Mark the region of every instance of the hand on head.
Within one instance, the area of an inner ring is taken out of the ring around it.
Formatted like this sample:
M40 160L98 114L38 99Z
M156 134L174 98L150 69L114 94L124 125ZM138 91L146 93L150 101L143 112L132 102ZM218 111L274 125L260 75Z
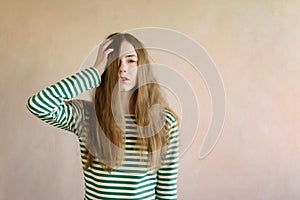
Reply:
M108 46L114 41L110 38L109 38L105 40L99 45L99 47L98 52L95 64L94 65L94 66L99 72L101 76L103 72L104 72L107 64L107 58L110 53L115 49L111 48L108 48Z

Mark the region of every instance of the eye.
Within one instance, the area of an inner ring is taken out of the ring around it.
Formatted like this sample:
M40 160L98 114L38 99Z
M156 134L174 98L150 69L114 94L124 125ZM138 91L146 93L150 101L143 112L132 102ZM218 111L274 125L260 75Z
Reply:
M135 60L130 60L127 62L132 63L138 62Z

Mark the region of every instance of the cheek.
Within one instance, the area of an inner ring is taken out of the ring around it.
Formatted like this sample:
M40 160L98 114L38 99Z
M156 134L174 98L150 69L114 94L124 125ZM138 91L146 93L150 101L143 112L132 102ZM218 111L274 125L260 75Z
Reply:
M136 70L136 76L135 74L136 78L136 83L138 83L138 70Z
M134 68L130 71L132 72L130 72L132 77L137 80L138 74L138 72L137 67Z

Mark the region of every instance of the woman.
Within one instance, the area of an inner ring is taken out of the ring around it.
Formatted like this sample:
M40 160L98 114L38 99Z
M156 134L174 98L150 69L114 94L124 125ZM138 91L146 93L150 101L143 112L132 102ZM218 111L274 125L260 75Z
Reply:
M97 58L94 66L79 72L45 89L28 99L27 107L32 113L46 122L57 127L68 130L76 134L80 144L85 183L85 199L177 199L177 183L179 142L177 116L168 107L152 72L147 52L140 41L128 33L113 33L99 47ZM95 88L95 93L93 102L71 99L83 92Z

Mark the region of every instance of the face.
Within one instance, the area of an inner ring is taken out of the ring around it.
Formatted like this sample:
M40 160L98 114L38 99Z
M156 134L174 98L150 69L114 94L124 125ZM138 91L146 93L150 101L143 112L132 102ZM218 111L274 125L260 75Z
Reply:
M138 57L136 52L133 46L127 41L123 41L121 44L120 51L119 60L120 58L119 67L119 79L120 91L122 92L126 92L132 90L137 84L137 65Z

